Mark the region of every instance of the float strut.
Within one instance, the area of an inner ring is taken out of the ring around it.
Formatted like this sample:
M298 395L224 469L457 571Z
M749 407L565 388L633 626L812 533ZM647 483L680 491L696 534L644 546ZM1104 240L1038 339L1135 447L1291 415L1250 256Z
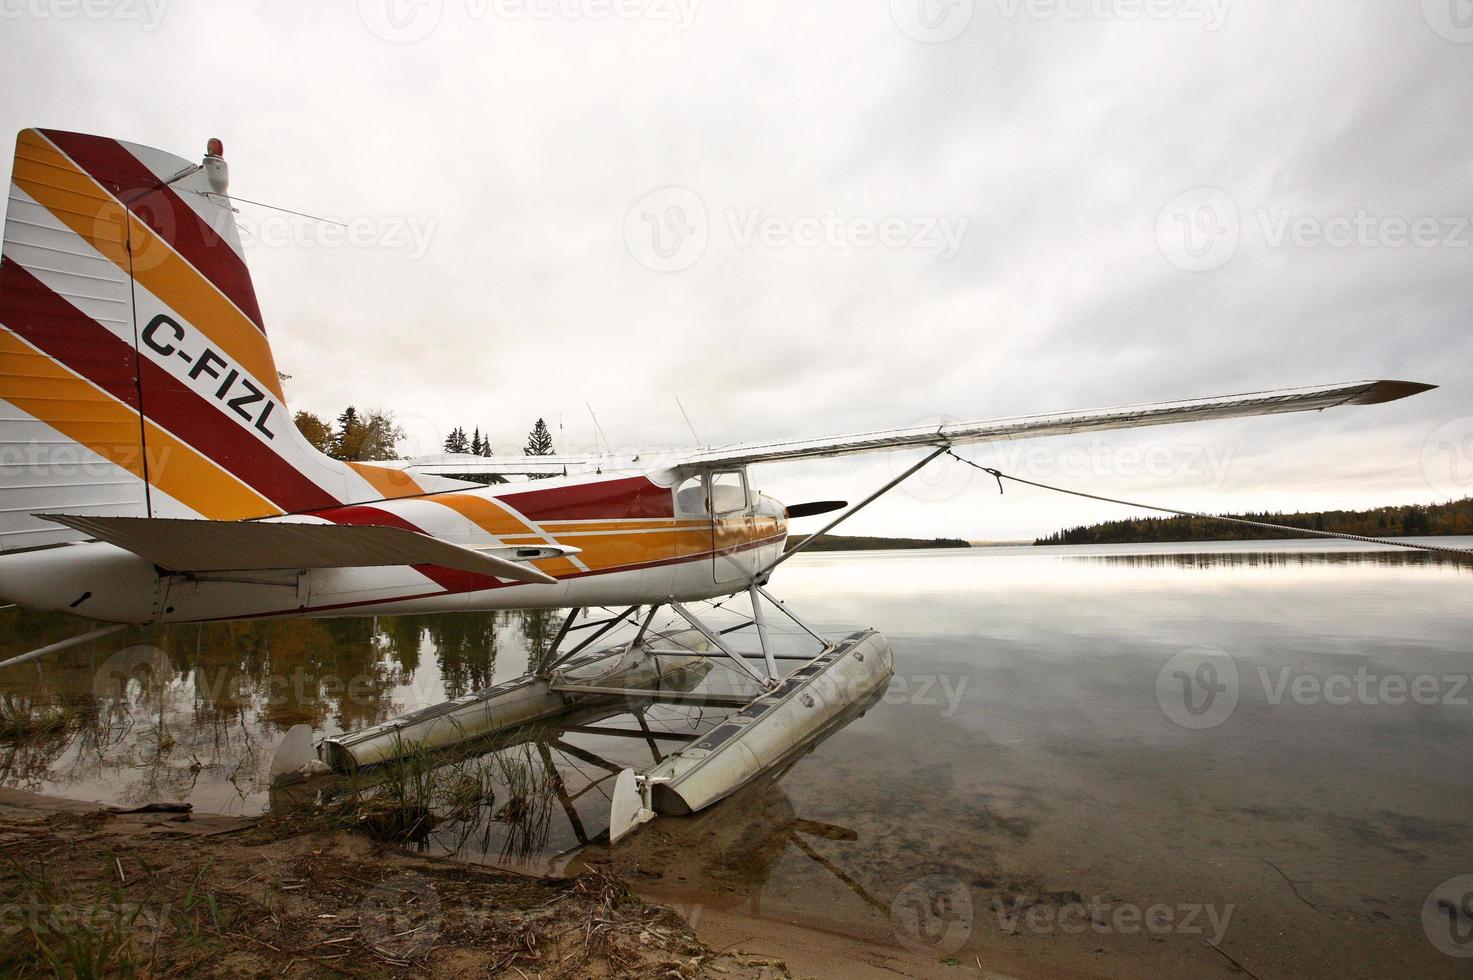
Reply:
M616 627L623 624L629 615L635 612L640 608L637 604L626 609L621 613L607 622L591 636L580 643L556 661L546 667L545 671L549 673L553 671Z
M753 616L770 680L777 680L778 674L773 652L770 645L765 622L761 607L761 601L758 588L753 584L749 589L749 596L753 611Z
M725 644L721 637L703 623L680 602L672 602L670 607L743 671L765 688L769 685L769 678L765 678L754 669L738 654Z
M125 629L126 624L119 624L93 630L66 640L51 644L7 660L0 662L0 669L35 660L54 652L60 651L93 639L97 639Z
M762 586L754 586L755 590L770 601L775 607L821 644L825 647L829 645L828 641L794 613L780 600L773 596Z

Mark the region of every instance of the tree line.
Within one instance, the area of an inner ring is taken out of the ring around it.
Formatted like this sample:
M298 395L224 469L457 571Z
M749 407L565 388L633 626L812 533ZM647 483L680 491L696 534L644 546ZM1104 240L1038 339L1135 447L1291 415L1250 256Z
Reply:
M395 421L393 413L385 411L361 412L350 405L331 423L310 412L298 410L293 417L297 428L311 445L332 458L349 461L380 461L401 459L396 444L406 436L403 430ZM444 452L488 457L495 455L489 435L483 436L477 425L469 438L463 426L455 426L443 442ZM530 456L553 455L553 440L544 419L538 418L529 433L523 453Z
M1473 497L1447 503L1382 507L1361 511L1336 511L1289 513L1270 512L1229 515L1235 517L1303 529L1375 537L1473 535ZM1127 519L1065 529L1035 540L1034 545L1063 545L1270 539L1296 537L1294 533L1236 525L1216 519L1179 517Z

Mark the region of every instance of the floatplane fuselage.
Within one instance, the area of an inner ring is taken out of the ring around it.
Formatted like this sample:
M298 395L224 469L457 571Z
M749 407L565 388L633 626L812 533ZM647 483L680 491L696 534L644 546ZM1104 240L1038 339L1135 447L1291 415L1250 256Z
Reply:
M141 555L104 541L77 542L0 555L0 590L8 601L36 609L76 613L107 622L142 624L290 616L390 615L485 610L645 605L705 599L744 591L781 555L787 536L786 510L777 500L749 489L746 473L740 468L691 473L668 471L638 476L601 476L543 480L405 497L268 519L261 523L391 527L407 530L539 570L552 581L516 581L485 573L429 564L175 572ZM175 533L172 526L149 529L155 536Z

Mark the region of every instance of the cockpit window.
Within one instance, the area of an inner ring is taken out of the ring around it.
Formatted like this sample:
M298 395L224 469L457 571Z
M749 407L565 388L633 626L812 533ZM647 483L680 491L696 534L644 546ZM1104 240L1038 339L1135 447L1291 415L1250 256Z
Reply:
M729 471L711 474L711 507L714 514L723 514L745 510L747 506L747 494L744 476L740 471Z
M677 512L684 516L706 516L708 512L706 504L706 497L703 477L698 475L690 478L680 484L676 491L675 497Z

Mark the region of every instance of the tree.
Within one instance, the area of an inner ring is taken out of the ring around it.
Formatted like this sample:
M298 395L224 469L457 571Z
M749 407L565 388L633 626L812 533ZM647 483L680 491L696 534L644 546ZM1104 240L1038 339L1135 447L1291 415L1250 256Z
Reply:
M476 426L470 447L470 451L473 455L480 456L490 455L486 450L486 446L482 439L479 427Z
M548 456L553 455L553 446L551 434L544 420L539 418L529 434L528 440L523 453L528 456ZM548 478L549 474L533 478L540 479Z
M462 427L457 427L450 432L444 442L444 448L447 453L466 453L471 450Z
M299 411L295 413L294 420L296 426L306 440L319 451L327 454L332 451L334 435L331 426L315 415L306 411Z
M361 424L355 408L350 405L338 416L336 431L333 437L332 446L329 454L338 459L353 459L351 453L357 446L361 438Z
M404 437L404 431L394 423L392 412L372 412L362 418L351 405L339 417L331 455L341 460L368 461L398 459L396 443Z
M532 456L546 456L553 455L553 444L549 429L543 419L539 417L530 433L524 451L525 455Z

